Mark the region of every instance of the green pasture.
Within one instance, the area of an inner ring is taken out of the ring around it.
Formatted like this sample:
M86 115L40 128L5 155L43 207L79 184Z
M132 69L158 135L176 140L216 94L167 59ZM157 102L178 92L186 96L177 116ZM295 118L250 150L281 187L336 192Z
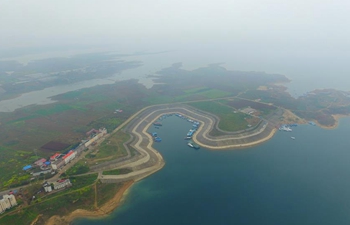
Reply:
M98 151L93 152L87 155L88 161L89 163L102 162L111 160L127 155L127 152L123 144L123 143L127 142L130 138L130 135L125 133L122 131L118 131L108 138L108 139L104 140L98 148Z
M239 112L235 113L233 111L235 110L230 107L219 103L220 102L212 101L208 101L204 102L199 102L187 103L190 105L201 110L211 113L219 117L220 121L218 125L220 129L221 129L225 131L237 131L242 130L247 128L248 122L244 119L248 116L247 115Z
M65 174L69 176L77 175L82 174L89 172L89 170L90 170L88 165L86 165L85 161L87 161L83 159L81 160L80 160L73 166L66 171Z
M126 174L132 172L132 170L131 169L123 168L121 169L117 169L105 171L103 171L103 175L115 175Z

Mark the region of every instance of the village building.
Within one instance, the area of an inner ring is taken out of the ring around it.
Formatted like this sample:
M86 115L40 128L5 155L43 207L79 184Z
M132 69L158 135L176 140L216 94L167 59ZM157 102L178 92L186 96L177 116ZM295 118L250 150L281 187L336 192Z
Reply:
M64 156L63 157L64 162L65 160L65 164L67 164L76 157L76 152L72 150L70 151Z
M0 214L5 212L6 210L11 208L17 205L17 202L15 196L11 194L12 195L6 195L0 196Z
M55 161L59 158L60 154L59 153L55 153L54 155L50 157L50 161Z
M84 143L85 147L88 147L101 138L105 135L107 134L107 129L105 128L100 128L97 133L95 129L93 134L95 135L91 138L91 139ZM90 132L92 133L91 131L87 132L90 133Z
M53 183L54 189L55 190L61 189L63 188L72 186L72 185L69 179L64 179L66 180L60 180L56 182Z
M43 187L46 193L47 192L48 193L52 191L52 187L49 183L45 182L43 186Z
M22 170L27 171L33 167L31 165L27 165L22 168L24 169Z
M51 166L53 170L57 170L64 166L65 165L65 161L63 159L59 159L56 161L51 163Z
M41 159L40 159L34 163L34 164L38 166L42 166L46 161L46 160L47 159L43 158Z
M77 153L77 155L80 155L86 148L84 144L82 142L75 150Z
M52 169L48 169L50 170L45 170L33 173L32 175L35 176L40 176L41 174L45 175L43 174L51 173L52 171Z

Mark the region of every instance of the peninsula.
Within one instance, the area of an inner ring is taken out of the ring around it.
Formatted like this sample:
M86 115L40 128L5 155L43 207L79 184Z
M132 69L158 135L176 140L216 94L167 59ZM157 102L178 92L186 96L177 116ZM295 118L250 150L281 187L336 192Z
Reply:
M246 148L269 140L279 128L290 125L310 123L319 125L326 128L336 128L338 117L347 116L350 112L350 94L344 91L332 90L316 90L294 99L280 83L290 82L285 76L255 72L230 71L217 64L193 70L183 70L181 63L176 63L150 76L157 84L148 89L135 80L129 80L72 91L55 96L51 104L22 107L11 113L5 112L0 113L0 125L5 132L0 144L1 151L0 166L0 182L1 194L13 193L17 199L18 205L0 216L0 223L29 224L68 224L73 218L91 216L105 216L117 206L123 195L132 184L160 170L166 163L161 155L153 146L154 137L148 132L150 127L164 115L179 115L200 125L191 137L194 143L201 147L212 150L228 150ZM134 62L120 62L109 70L113 72L137 66ZM46 192L48 185L64 187L53 192ZM10 99L19 93L14 91L8 93L5 99ZM25 74L25 67L21 67L15 74ZM44 87L50 87L55 84L51 82ZM41 86L33 89L40 92ZM87 79L96 78L95 74ZM79 70L81 74L87 71ZM44 161L50 162L45 166ZM46 168L50 163L52 167Z

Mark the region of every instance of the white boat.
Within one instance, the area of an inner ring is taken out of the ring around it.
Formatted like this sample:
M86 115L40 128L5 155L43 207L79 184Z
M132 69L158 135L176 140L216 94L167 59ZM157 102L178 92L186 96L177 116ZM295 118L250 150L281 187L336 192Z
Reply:
M295 140L296 138L292 136L291 139Z

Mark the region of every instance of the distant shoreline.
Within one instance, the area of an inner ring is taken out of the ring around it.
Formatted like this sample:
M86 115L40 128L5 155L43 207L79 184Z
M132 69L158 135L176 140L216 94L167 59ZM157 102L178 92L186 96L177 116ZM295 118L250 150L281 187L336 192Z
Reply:
M336 129L339 125L339 123L340 119L345 118L350 116L350 115L346 115L336 114L331 116L334 118L335 122L333 125L329 126L322 125L317 122L316 123L318 126L324 129L333 130L331 129Z

